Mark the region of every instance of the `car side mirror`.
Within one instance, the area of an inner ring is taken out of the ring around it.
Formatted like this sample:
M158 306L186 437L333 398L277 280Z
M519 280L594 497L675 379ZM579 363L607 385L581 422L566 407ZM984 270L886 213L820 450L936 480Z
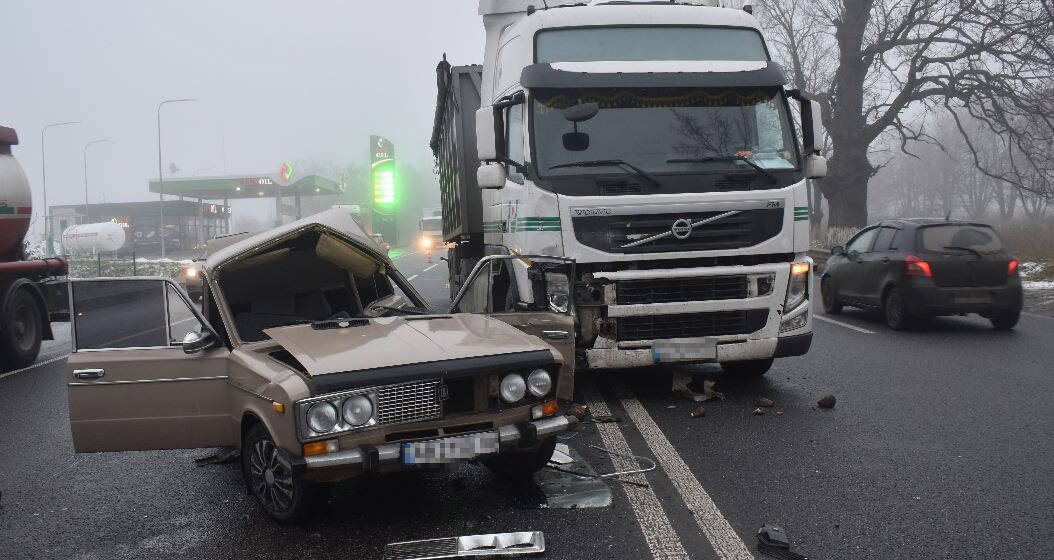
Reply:
M840 245L832 247L831 252L832 256L845 256L845 247Z
M815 179L826 177L827 173L827 161L825 157L814 154L808 156L805 161L805 172L806 178Z
M477 184L482 189L500 189L505 187L507 178L507 170L504 164L496 163L483 163L477 169Z
M183 351L187 354L194 354L211 348L217 345L219 341L211 332L191 331L186 334L183 340L182 347Z

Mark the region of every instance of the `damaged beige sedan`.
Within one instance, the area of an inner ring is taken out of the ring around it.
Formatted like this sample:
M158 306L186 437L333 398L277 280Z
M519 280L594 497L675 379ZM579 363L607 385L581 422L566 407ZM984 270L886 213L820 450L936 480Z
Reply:
M547 464L558 434L577 423L576 416L561 413L558 399L570 399L573 385L573 322L566 305L567 263L557 259L493 256L482 259L449 313L429 312L422 298L344 210L335 209L255 235L240 234L211 241L203 268L203 298L199 309L170 278L109 278L70 281L74 352L70 355L69 410L74 447L79 452L222 447L240 448L245 484L270 516L284 522L302 519L327 498L328 483L368 472L383 472L477 459L505 477L526 477Z

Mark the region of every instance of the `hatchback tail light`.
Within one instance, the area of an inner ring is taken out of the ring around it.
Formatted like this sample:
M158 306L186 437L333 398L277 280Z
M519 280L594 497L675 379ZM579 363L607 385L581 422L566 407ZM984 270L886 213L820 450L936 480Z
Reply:
M932 274L930 264L916 256L912 255L905 256L905 274L908 276L932 277Z
M1018 273L1018 261L1015 259L1009 261L1008 266L1008 277L1012 277Z

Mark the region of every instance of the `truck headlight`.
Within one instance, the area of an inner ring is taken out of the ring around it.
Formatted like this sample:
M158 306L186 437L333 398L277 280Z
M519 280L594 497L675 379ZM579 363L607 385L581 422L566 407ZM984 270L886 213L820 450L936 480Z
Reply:
M804 327L808 324L809 310L805 309L803 312L781 323L779 330L780 333L791 331Z
M514 403L521 400L525 397L527 386L522 376L518 374L508 374L502 380L500 384L500 394L503 400L507 403Z
M536 397L543 397L551 391L552 387L552 380L550 375L545 369L538 369L531 372L527 378L527 387L530 393Z
M790 268L790 277L784 307L785 312L791 310L807 297L808 293L808 285L810 266L809 262L794 262Z
M373 413L373 406L371 401L366 395L355 395L345 400L342 407L344 421L352 427L359 427L365 425L372 419Z
M546 291L550 309L560 313L567 313L570 299L569 280L567 274L557 273L545 273L546 287Z
M432 243L430 238L426 237L422 237L420 241L420 246L423 248L428 248L430 247Z
M321 402L311 405L307 412L307 422L309 427L316 433L325 433L331 431L336 425L339 420L337 408L332 404L328 402Z

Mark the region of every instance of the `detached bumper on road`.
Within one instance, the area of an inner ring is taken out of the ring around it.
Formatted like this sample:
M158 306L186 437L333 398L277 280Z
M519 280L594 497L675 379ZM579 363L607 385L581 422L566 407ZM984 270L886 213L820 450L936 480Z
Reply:
M361 467L364 472L379 470L382 466L397 465L401 464L401 449L404 442L344 450L310 457L291 457L294 472L301 474L307 471L335 468ZM544 438L567 430L577 424L580 419L571 415L559 415L539 420L500 427L495 430L498 434L501 450L522 446L527 447Z

